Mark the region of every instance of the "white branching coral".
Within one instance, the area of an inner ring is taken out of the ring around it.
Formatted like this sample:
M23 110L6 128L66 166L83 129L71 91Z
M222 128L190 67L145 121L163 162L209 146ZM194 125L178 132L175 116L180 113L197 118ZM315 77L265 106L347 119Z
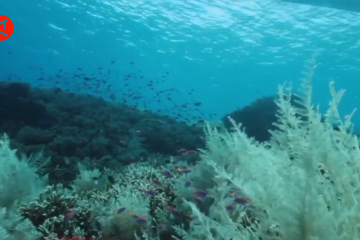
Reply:
M360 193L360 152L358 138L352 132L351 116L353 112L342 120L338 111L338 105L344 91L335 91L333 82L330 83L331 100L326 114L322 115L317 107L313 107L311 97L312 90L310 81L303 81L303 95L294 107L291 103L291 88L279 86L277 105L279 109L278 115L277 130L272 132L272 140L264 144L258 143L247 137L242 128L234 123L235 131L228 133L218 132L215 128L207 127L207 149L202 152L202 161L215 170L214 178L218 183L211 197L214 202L211 206L209 213L202 212L194 202L185 201L187 206L192 209L192 219L189 231L177 227L177 232L187 240L204 239L210 240L235 239L290 239L294 240L313 239L329 239L350 240L360 238L360 207L359 203ZM250 222L250 226L244 225L238 214L238 207L246 205L250 213L247 217L254 217L255 221ZM247 201L238 201L240 196L244 196ZM226 202L227 198L233 201Z

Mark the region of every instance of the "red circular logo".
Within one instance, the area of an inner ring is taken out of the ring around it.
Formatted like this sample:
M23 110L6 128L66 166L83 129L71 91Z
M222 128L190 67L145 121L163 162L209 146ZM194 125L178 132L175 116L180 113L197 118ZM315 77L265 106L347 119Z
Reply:
M0 41L3 41L8 39L12 35L14 27L12 22L11 19L6 16L2 15L0 15Z

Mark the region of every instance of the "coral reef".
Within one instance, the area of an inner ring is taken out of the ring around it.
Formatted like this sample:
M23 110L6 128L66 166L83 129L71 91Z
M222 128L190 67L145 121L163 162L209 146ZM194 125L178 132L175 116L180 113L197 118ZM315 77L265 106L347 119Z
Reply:
M190 126L184 122L177 122L168 117L142 110L123 104L115 104L94 96L69 93L56 89L47 89L31 88L27 83L14 82L0 83L0 109L2 114L0 120L0 132L6 133L11 138L11 146L18 149L18 153L29 156L33 153L42 151L45 157L51 157L47 171L51 184L61 183L67 185L76 178L77 162L81 161L86 167L95 167L101 170L105 168L117 169L127 164L154 159L154 153L167 157L178 155L178 149L194 149L204 146L202 127Z
M9 132L0 139L0 238L6 240L37 239L62 239L79 237L87 239L157 240L180 239L188 240L261 239L278 240L306 238L352 240L360 237L358 222L359 209L357 201L359 197L360 175L358 164L360 160L360 151L357 136L352 133L351 115L342 120L337 108L344 91L336 92L332 82L330 86L332 97L329 110L322 116L318 110L311 105L311 81L305 81L302 88L303 97L295 96L280 86L277 97L264 98L241 110L232 113L228 120L232 127L206 123L204 129L131 107L108 102L91 96L70 94L57 90L33 89L23 83L7 83L0 86L0 94L3 99L12 97L13 110L0 101L4 117L0 119L0 131ZM32 116L24 119L18 116L30 114L27 110L34 111ZM248 121L259 116L259 112L265 115L256 121ZM260 130L253 127L258 124L264 127Z

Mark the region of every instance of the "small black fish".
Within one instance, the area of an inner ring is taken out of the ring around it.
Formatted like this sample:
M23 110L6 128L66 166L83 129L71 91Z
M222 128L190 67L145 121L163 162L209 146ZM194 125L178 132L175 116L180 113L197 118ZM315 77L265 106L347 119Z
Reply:
M108 179L111 184L115 184L115 180L114 177L113 177L109 175L107 178L108 178Z

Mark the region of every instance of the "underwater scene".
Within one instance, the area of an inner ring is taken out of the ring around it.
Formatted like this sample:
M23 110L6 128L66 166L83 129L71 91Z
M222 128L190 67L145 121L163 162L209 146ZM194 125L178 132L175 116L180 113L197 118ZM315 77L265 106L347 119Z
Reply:
M360 72L360 2L331 0L211 0L15 0L0 2L0 141L0 240L110 239L127 240L351 240L360 239L360 114L355 111L359 106Z

